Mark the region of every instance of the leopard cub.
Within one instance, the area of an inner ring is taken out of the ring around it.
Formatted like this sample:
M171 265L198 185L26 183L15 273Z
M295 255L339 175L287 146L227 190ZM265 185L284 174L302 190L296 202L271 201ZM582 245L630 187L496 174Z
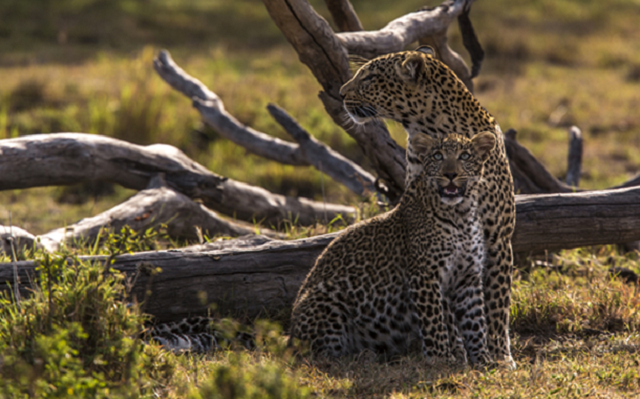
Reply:
M482 281L482 267L486 250L478 210L478 187L482 179L484 165L496 143L495 134L485 131L470 138L454 134L436 140L425 134L416 134L409 140L407 188L397 207L388 212L350 227L330 244L320 256L301 287L293 308L291 337L309 343L312 352L332 356L355 354L367 349L386 356L405 354L417 348L428 359L486 364L490 360L487 343Z

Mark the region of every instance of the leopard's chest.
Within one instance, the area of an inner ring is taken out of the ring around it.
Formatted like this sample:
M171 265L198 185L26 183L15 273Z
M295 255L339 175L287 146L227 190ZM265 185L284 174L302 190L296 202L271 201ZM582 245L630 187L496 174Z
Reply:
M455 288L465 279L470 275L480 274L485 254L485 246L481 229L480 224L476 219L458 228L450 228L448 236L443 242L443 253L447 254L439 268L441 286L445 292Z

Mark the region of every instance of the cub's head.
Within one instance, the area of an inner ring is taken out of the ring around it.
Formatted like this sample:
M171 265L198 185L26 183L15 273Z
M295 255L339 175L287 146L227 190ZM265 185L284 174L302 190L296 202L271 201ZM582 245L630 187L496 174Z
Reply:
M455 134L451 134L442 139L435 139L423 133L416 134L409 140L408 158L410 170L421 171L416 178L421 178L426 180L430 188L436 190L443 203L450 205L459 204L481 179L484 165L496 143L496 136L490 132L482 132L470 138Z
M384 55L367 62L357 71L353 78L342 86L340 93L343 98L343 105L350 117L357 123L364 123L371 119L378 118L387 118L402 122L406 119L416 116L418 109L427 112L431 104L424 103L423 98L429 95L431 83L436 83L442 86L451 86L457 84L464 86L447 67L435 58L434 50L427 46L423 46L414 51L406 51Z

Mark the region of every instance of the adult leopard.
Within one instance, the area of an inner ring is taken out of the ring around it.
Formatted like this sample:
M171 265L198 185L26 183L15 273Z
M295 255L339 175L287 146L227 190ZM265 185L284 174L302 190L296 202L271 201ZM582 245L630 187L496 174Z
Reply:
M344 84L340 91L346 111L357 124L375 118L386 118L400 122L411 138L422 132L434 138L442 138L454 133L470 137L486 131L494 132L498 141L485 166L485 177L479 187L479 211L487 250L484 265L483 280L485 309L488 325L488 349L495 360L516 367L510 352L509 323L510 293L513 264L511 240L515 222L515 202L512 179L504 146L504 137L496 121L480 104L450 69L436 58L432 49L425 46L417 50L394 53L378 57L364 64L350 81ZM417 173L410 168L421 167L409 159L407 173Z

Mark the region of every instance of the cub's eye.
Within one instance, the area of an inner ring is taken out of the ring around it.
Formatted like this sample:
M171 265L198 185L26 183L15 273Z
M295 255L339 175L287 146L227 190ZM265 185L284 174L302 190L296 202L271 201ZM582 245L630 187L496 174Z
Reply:
M468 160L470 158L470 154L465 152L463 153L458 157L462 160Z
M435 152L437 153L433 154L433 158L436 160L442 160L443 158L443 154L439 152Z

